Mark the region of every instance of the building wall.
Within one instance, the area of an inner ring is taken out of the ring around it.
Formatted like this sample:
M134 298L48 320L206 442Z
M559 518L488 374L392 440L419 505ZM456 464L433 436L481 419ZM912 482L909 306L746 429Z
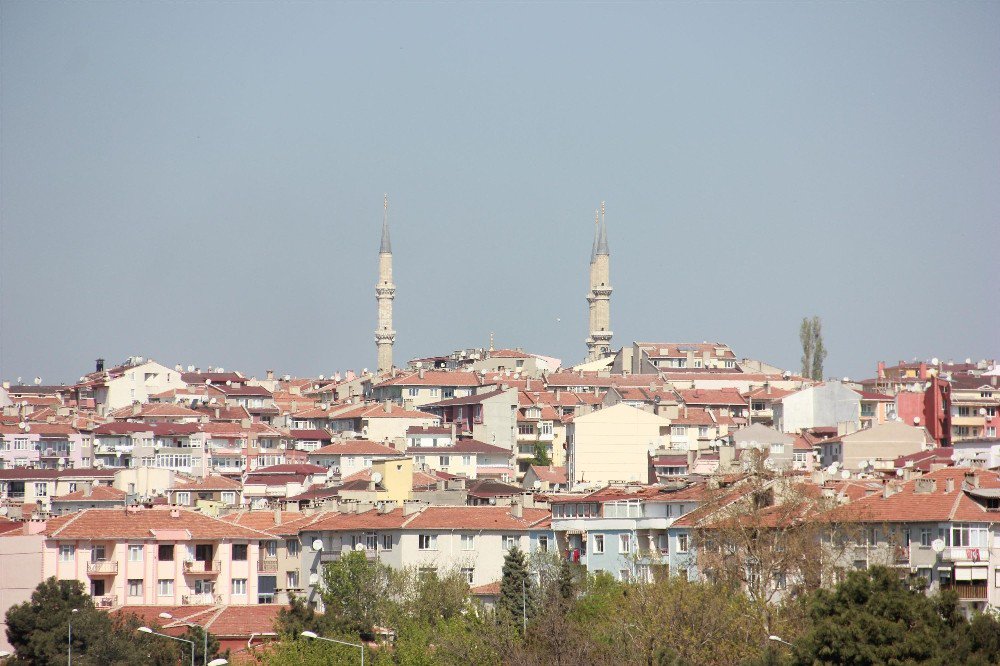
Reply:
M29 600L33 591L44 580L42 554L44 539L40 534L20 536L0 536L0 650L13 651L7 637L6 614L10 607Z
M803 429L818 427L844 427L848 433L860 429L860 397L857 393L837 382L829 382L824 384L810 387L784 397L780 402L775 403L775 412L774 416L776 427L783 432L796 433Z
M131 404L136 401L147 403L150 395L174 389L186 388L186 384L181 380L181 373L155 362L150 361L125 370L122 376L108 382L106 394L102 391L95 392L95 397L104 404L105 409L114 410Z
M669 432L669 420L624 404L620 404L576 418L568 428L568 479L571 484L603 484L612 481L646 480L648 476L648 452L660 445Z

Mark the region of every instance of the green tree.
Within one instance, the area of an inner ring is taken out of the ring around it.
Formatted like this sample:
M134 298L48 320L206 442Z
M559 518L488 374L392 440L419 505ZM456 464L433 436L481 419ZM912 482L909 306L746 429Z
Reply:
M823 379L823 366L827 353L822 337L822 326L821 319L815 315L811 319L807 317L803 318L800 327L800 340L803 354L801 360L801 376L819 381Z
M203 664L218 658L229 659L229 649L224 652L220 651L221 646L216 636L210 632L206 632L199 626L192 625L179 637L193 642L194 646L196 664ZM191 651L189 646L185 643L178 643L181 650L181 660L185 663L190 663ZM207 637L207 659L205 656L206 644Z
M505 556L501 581L499 598L497 604L497 612L507 621L516 622L517 626L523 629L524 622L533 617L535 612L535 594L534 583L530 575L525 554L516 546L509 550Z
M875 567L867 571L851 572L845 580L834 588L816 590L809 601L810 628L795 642L793 664L947 664L964 662L954 661L955 649L962 649L955 631L962 631L964 621L959 619L953 628L941 613L942 608L935 599L905 585L895 571L882 567Z
M546 467L552 464L551 458L548 452L548 446L545 442L539 441L533 444L534 453L533 457L529 462L533 465L544 466Z
M323 588L321 595L330 628L367 638L374 637L374 627L384 625L390 600L392 572L388 566L376 561L370 561L364 552L351 551L344 554L340 559L325 566L322 574Z
M147 641L139 640L135 630L142 624L134 615L117 615L113 617L93 606L92 600L79 581L61 581L52 577L40 583L29 600L9 608L6 616L8 640L14 649L17 664L65 664L68 660L69 623L72 622L72 640L73 662L82 666L113 664L124 666L147 664L166 666L175 664L178 654L174 646L152 646Z

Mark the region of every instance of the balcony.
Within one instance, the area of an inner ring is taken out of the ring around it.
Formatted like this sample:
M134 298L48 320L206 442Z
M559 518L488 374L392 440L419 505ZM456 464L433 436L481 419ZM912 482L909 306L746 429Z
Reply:
M182 605L218 605L222 603L222 597L223 596L211 593L196 593L194 594L182 595L181 600Z
M221 571L221 560L210 561L192 560L186 560L183 567L184 573L197 574L219 574Z
M116 595L106 595L104 596L97 597L94 599L94 603L97 608L112 608L116 605L117 601Z
M896 565L909 565L910 561L910 551L908 546L900 545L895 545L893 548L893 560Z
M87 573L92 576L117 575L118 571L118 562L116 561L100 560L102 561L92 561L87 563Z
M974 562L987 561L989 558L989 550L985 547L948 547L942 553L942 560L950 562Z
M278 571L278 563L277 558L262 558L258 560L257 572L262 573L274 573Z
M949 590L956 592L959 598L963 600L986 600L988 595L988 588L987 584L984 580L982 583L957 582L940 586L942 591Z

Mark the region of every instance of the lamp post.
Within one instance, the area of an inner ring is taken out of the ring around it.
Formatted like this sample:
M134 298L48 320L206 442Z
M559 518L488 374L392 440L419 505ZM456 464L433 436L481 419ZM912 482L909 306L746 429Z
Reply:
M79 610L75 608L71 610L71 614L68 621L68 637L67 641L68 647L68 666L72 666L72 614L75 614L79 612Z
M309 631L300 632L302 637L330 642L343 645L360 648L361 652L361 666L364 666L364 645L339 640L325 637L318 636L315 632Z
M156 632L146 626L141 626L136 630L139 632L162 637L177 641L188 643L191 647L191 666L195 666L195 646L193 641Z
M226 664L229 662L224 659L218 659L214 660L210 663L207 658L208 654L207 652L208 640L207 642L208 633L207 628L202 625L191 622L187 620L177 620L180 622L190 627L197 627L201 629L203 634L203 664L206 666L221 666L221 664ZM176 620L170 613L162 612L158 614L161 619Z

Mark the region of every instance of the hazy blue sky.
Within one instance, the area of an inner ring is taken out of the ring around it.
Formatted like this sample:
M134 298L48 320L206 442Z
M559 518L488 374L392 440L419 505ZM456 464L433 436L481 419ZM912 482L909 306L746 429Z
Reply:
M305 375L374 366L375 277L383 192L389 192L396 281L396 362L496 341L577 362L585 355L587 270L596 205L607 201L616 346L634 340L725 341L738 353L796 369L800 317L818 313L824 320L829 375L871 376L876 359L1000 356L1000 3L536 4L41 3L3 1L0 5L1 376L72 382L102 356L113 362L138 353L164 362Z

